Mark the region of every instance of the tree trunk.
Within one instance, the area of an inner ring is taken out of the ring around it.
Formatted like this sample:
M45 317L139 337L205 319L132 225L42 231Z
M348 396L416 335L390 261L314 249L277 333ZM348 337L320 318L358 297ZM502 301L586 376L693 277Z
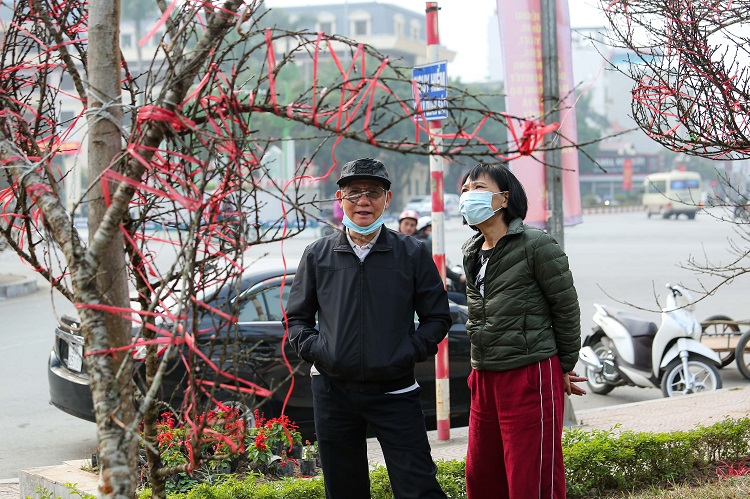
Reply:
M89 4L89 19L87 116L89 128L88 163L91 186L88 207L89 242L92 243L108 206L102 188L101 174L111 167L122 151L121 64L119 44L120 0L100 0ZM98 430L100 465L99 497L120 497L130 499L134 496L137 460L137 438L124 430L134 419L134 411L130 372L132 360L129 351L124 350L112 355L93 355L87 360ZM96 303L101 299L102 304L124 309L129 307L126 261L122 234L118 231L109 240L108 244L100 254L86 259L86 263L95 267L97 296L83 303ZM90 315L91 322L82 319L82 325L91 324L92 328L85 333L86 350L92 352L115 348L129 344L132 336L130 321L120 315L84 309L81 315ZM80 287L91 289L89 283L79 282ZM94 323L105 328L94 331ZM117 188L112 184L109 193ZM124 376L116 376L121 369Z

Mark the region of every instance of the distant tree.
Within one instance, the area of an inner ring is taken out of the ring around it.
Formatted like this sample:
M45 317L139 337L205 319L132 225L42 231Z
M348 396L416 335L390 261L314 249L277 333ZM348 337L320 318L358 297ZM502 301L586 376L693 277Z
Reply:
M591 103L591 94L587 93L583 93L577 97L575 109L576 111L578 142L580 145L578 156L579 164L579 171L582 173L592 173L601 168L596 162L595 159L599 152L600 140L608 134L610 129L610 125L606 117L592 108Z
M630 65L623 72L633 80L632 99L632 114L638 126L652 139L675 153L714 161L714 174L707 177L719 179L715 198L708 200L711 204L730 208L718 217L736 223L737 233L748 242L747 220L734 217L738 210L744 210L748 203L747 178L737 177L727 172L723 160L750 160L750 107L750 73L746 67L750 36L747 27L750 22L750 0L720 2L709 0L677 1L649 0L621 0L600 3L610 25L609 35L611 44L628 50L631 55ZM737 277L750 272L747 247L731 243L731 250L737 258L727 264L715 265L690 259L688 267L706 275L720 278L719 283L704 290L708 293ZM706 169L705 163L691 162L697 168Z

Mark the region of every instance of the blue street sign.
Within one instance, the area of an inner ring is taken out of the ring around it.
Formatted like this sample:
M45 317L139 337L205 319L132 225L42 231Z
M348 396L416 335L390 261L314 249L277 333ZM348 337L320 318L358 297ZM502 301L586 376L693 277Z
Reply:
M439 62L422 65L414 67L412 79L416 82L416 88L413 88L414 98L414 105L415 111L417 98L419 98L422 115L417 115L417 119L421 119L423 115L426 120L439 120L447 118L447 61L439 61Z

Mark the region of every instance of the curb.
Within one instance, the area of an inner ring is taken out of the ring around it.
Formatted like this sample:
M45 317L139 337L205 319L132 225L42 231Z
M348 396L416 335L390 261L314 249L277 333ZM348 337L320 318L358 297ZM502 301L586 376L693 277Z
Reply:
M622 213L629 212L633 212L644 211L645 207L642 205L627 205L623 206L605 206L590 208L583 208L583 215L602 214Z
M37 280L33 278L16 275L0 275L0 300L3 300L33 293L38 289Z
M0 499L18 499L21 497L20 494L19 479L2 479L0 482Z
M18 491L21 498L38 498L49 497L67 499L80 499L81 494L90 494L96 496L98 492L98 474L84 471L80 468L91 465L91 460L78 460L76 461L65 461L62 465L34 468L22 470L19 478ZM0 499L6 499L1 492ZM18 493L13 499L19 499Z

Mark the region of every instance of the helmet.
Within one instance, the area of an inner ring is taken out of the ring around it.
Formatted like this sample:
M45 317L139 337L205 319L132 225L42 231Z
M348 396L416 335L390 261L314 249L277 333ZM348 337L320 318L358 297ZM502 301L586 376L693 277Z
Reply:
M419 218L419 216L417 212L413 210L405 210L399 215L398 220L399 224L403 219L409 218L412 219L416 222Z
M416 230L418 232L426 228L427 227L431 227L432 223L432 221L431 216L423 216L418 219Z

